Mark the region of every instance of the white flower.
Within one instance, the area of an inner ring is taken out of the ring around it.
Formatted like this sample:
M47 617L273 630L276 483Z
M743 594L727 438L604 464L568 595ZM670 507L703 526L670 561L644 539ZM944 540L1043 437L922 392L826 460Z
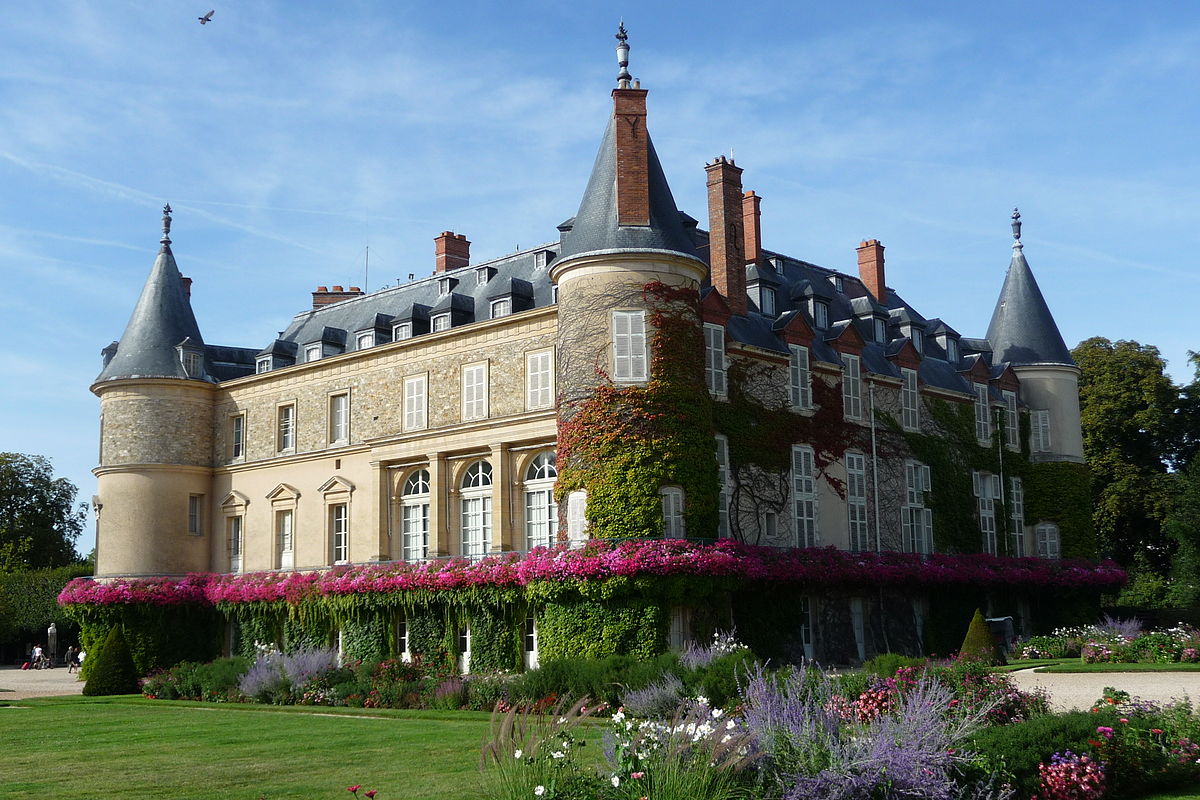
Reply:
M612 775L611 782L613 787L618 787L620 784L620 778L616 775Z
M535 787L534 792L535 796L541 796L545 794L545 788L542 784Z
M514 758L518 759L522 758L523 754L523 750L519 749L517 749L514 753Z
M725 726L727 730L733 730L736 726L736 722L732 719L727 721L726 726Z
M552 757L556 759L560 759L565 757L565 754L561 751L552 751Z
M695 698L696 702L703 706L709 706L710 704L709 699L702 695Z
M724 713L724 709L717 708L712 710L711 715L713 719L719 719Z

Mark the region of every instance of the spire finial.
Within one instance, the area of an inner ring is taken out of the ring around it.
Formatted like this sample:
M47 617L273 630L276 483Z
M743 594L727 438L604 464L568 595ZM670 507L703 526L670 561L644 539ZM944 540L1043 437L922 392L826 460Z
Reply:
M162 227L163 233L163 237L160 241L161 244L168 245L171 243L169 236L172 219L171 218L172 210L168 202L163 208Z
M1012 228L1014 241L1013 248L1018 250L1022 249L1021 236L1021 216L1018 209L1015 207L1011 216L1012 222Z
M627 42L628 36L622 19L619 24L618 32L614 37L619 41L616 48L618 64L620 68L618 76L618 88L625 89L630 88L630 84L632 77L628 70L629 60L629 51L630 47Z

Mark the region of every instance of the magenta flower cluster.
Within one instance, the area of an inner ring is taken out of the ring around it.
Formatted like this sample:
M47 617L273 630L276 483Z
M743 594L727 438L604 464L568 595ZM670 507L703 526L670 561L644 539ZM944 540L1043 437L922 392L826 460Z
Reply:
M1083 588L1112 592L1125 582L1125 574L1115 563L1031 558L1014 559L983 554L924 556L899 552L857 553L832 548L780 549L748 545L728 540L704 543L681 540L593 540L582 548L537 548L527 554L508 553L476 560L454 559L417 563L397 562L338 568L317 572L271 572L236 575L193 574L181 579L120 580L104 583L79 578L66 586L59 597L59 604L129 604L230 603L287 601L293 604L307 596L454 590L475 587L514 588L537 582L583 582L659 576L686 576L803 584L812 587L887 586L937 586Z
M1035 800L1097 800L1105 795L1106 787L1106 778L1104 765L1087 754L1077 755L1068 750L1064 753L1053 755L1049 764L1039 764L1040 787Z

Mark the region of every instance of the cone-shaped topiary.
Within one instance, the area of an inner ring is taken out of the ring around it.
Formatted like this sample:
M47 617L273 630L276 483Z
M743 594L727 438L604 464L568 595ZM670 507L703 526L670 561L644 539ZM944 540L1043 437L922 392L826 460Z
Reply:
M140 691L138 675L120 625L115 625L109 632L98 652L90 656L89 660L95 659L82 694L92 696L107 695L134 694Z
M1006 663L1002 652L998 647L986 621L983 616L981 610L977 609L972 619L960 650L959 656L963 658L978 659L994 665L1001 665Z

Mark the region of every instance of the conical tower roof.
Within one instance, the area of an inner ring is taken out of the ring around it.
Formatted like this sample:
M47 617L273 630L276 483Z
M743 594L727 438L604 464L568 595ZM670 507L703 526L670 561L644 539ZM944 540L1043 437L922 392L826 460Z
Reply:
M187 347L203 351L204 345L181 275L170 247L170 206L164 209L161 247L135 308L113 355L97 378L96 382L133 378L171 378L205 380L198 376L190 376L185 372L177 347L186 342Z
M578 213L563 234L562 257L610 250L670 251L696 257L695 245L684 224L652 142L647 134L648 162L647 176L650 214L649 225L618 225L616 178L617 171L616 158L615 115L609 119Z
M1074 362L1041 292L1023 252L1023 246L1020 240L1020 214L1014 209L1013 220L1014 242L1012 259L987 332L987 338L993 349L995 363L1007 362L1015 366L1039 364L1057 364L1075 366Z

